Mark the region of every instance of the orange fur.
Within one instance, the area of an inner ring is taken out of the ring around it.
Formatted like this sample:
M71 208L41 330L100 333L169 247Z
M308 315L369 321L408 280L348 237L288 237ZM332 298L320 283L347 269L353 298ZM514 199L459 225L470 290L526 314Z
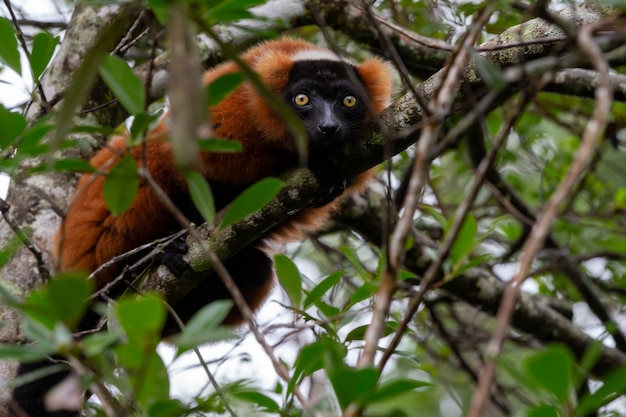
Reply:
M161 205L151 189L145 183L141 185L132 209L115 218L106 208L102 197L103 175L114 165L121 155L129 153L141 164L141 148L127 148L123 137L114 137L109 146L94 156L90 163L102 174L85 174L79 181L76 193L69 206L64 224L57 234L57 252L62 270L83 270L89 273L115 256L158 238L178 228L176 222ZM225 100L210 110L209 114L214 125L216 136L241 142L244 150L240 153L201 153L202 172L212 186L238 190L268 176L276 176L295 161L295 146L280 117L263 100L247 81ZM303 51L326 51L301 40L282 39L263 43L251 49L242 56L244 62L260 74L262 81L277 95L287 83L293 63L293 55ZM183 198L187 193L186 184L176 172L167 140L168 130L166 118L148 136L145 166L159 185L170 197ZM304 234L321 229L338 204L339 198L325 206L303 210L273 229L264 238L272 241L283 242L301 238ZM356 67L364 82L373 107L378 113L389 104L392 86L390 71L387 64L378 59L371 59ZM259 306L271 287L271 283L255 285L254 276L239 284L253 309ZM238 71L237 66L230 61L206 73L203 81L208 84L223 74ZM371 170L360 175L343 195L360 191L374 174ZM121 265L100 272L97 278L98 287L102 287L120 273ZM221 207L233 198L225 195Z

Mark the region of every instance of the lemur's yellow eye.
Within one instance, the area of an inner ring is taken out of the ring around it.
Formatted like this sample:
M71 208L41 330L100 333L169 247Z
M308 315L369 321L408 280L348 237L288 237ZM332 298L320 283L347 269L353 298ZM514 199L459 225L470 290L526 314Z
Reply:
M355 106L357 102L357 101L356 97L349 95L344 97L343 102L344 106L351 108Z
M308 96L305 94L300 93L295 96L294 101L297 106L304 106L308 104L309 104L310 100Z

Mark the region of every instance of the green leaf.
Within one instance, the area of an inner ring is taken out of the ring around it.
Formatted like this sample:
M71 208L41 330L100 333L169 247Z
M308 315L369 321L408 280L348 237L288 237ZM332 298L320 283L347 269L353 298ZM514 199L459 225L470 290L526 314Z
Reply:
M34 36L30 58L30 63L34 78L38 80L48 65L54 53L56 47L59 42L59 38L53 36L46 32L40 32Z
M289 381L288 392L292 392L301 375L309 376L321 369L325 367L330 371L343 366L342 360L346 357L347 352L346 348L335 340L325 336L321 336L319 340L301 348L294 364L294 377Z
M269 203L278 193L283 186L283 182L276 178L269 177L261 180L249 187L243 192L232 202L224 216L220 226L222 229L233 224L251 214L254 213Z
M23 335L29 340L34 342L39 345L44 349L49 349L55 352L58 351L58 347L53 342L54 337L52 329L58 322L50 320L44 324L41 320L30 315L25 315L20 325Z
M210 9L209 18L216 22L225 23L223 22L233 21L252 18L253 17L252 13L246 10L257 5L264 4L267 0L226 0L228 1L223 1Z
M119 216L131 207L133 203L139 187L139 181L136 162L132 156L126 154L111 170L104 180L103 192L105 203L110 212L115 216Z
M125 373L124 377L128 378L131 384L130 390L127 394L129 401L131 398L144 408L151 404L158 399L169 398L169 377L165 366L162 360L156 351L156 345L140 347L136 342L127 344L118 346L115 349L120 367L124 369Z
M604 0L606 1L602 3L604 4L618 8L622 10L626 9L626 0Z
M99 134L103 136L110 136L116 133L116 129L110 127L102 126L79 125L71 127L70 132L73 133L80 133ZM82 142L86 143L89 142L85 139L81 139L77 141L70 139L64 142L68 146L75 145Z
M329 378L333 387L340 404L343 410L350 404L354 402L361 404L365 404L368 398L371 394L378 381L380 374L378 370L374 368L357 369L345 367L343 369L339 369L329 373Z
M209 224L213 224L215 216L215 205L212 192L206 178L196 171L189 171L184 174L189 188L191 197L194 204L205 221Z
M321 315L325 318L335 317L339 315L342 311L340 309L336 307L326 303L322 301L318 301L316 304L316 307Z
M532 409L528 412L527 417L559 417L561 415L556 407L551 405L542 405Z
M147 4L162 25L166 25L168 21L169 13L169 7L170 3L166 0L148 0Z
M12 69L19 75L21 75L21 67L20 56L18 48L18 43L15 34L13 26L6 18L0 17L0 61Z
M249 19L253 19L254 15L248 10L232 9L234 10L222 10L218 13L214 13L212 9L210 15L213 20L212 21L221 23L229 21L236 21Z
M573 386L572 375L572 371L573 361L570 352L563 348L554 346L537 353L526 359L526 369L531 376L538 384L556 397L559 401L563 402L567 401L570 390Z
M160 117L158 114L152 115L147 115L143 113L139 113L134 115L130 129L130 145L140 145L143 138L145 132L149 130L152 124L156 120Z
M144 367L149 356L153 354L152 350L155 345L153 340L148 343L141 344L132 342L114 346L114 351L117 357L115 358L120 366L127 367L126 371L131 372L136 371Z
M73 343L73 336L72 332L65 324L61 323L56 323L53 330L52 335L52 340L54 344L60 347L70 347Z
M2 134L0 134L0 150L8 148L24 130L27 124L24 116L16 112L11 112L0 104L0 125L2 128Z
M328 276L313 288L306 296L304 301L303 308L307 308L318 301L333 287L339 282L344 273L343 271L336 271Z
M518 221L509 215L505 215L498 217L489 224L488 233L494 232L502 234L509 242L517 240L521 237L523 228Z
M473 56L477 71L485 83L490 86L492 90L499 91L503 90L506 87L507 83L503 75L502 69L486 58L479 54L474 54Z
M279 254L274 257L274 263L277 276L279 281L289 297L294 307L296 308L300 307L300 305L302 294L302 283L300 273L295 263L285 255Z
M432 206L428 205L422 205L422 210L426 213L433 217L433 219L441 226L446 228L447 222L445 218L438 209Z
M626 391L626 366L623 366L612 372L603 378L601 387L594 392L583 397L580 402L575 414L583 416L613 401L621 396L623 396Z
M241 73L235 72L237 73L228 73L220 76L209 84L206 88L206 95L209 107L213 107L223 101L227 96L238 88L245 79Z
M149 295L137 298L128 298L120 300L115 310L117 319L124 330L128 338L135 343L148 346L156 345L160 337L161 331L166 319L166 308L164 304L161 300L154 296Z
M310 376L315 372L323 368L323 354L326 348L323 344L316 342L305 346L299 350L298 356L294 364L296 371L296 375L302 375Z
M328 337L320 338L318 343L323 347L322 355L324 366L327 372L331 373L337 370L344 369L346 365L345 365L344 361L347 355L347 348L336 340Z
M21 386L41 379L59 372L68 370L68 365L62 364L56 365L41 367L34 371L20 376L16 378L13 382L13 386Z
M450 258L454 264L460 261L474 249L475 245L475 239L477 231L477 223L475 217L468 213L459 231L450 251Z
M52 330L57 322L61 322L67 325L68 328L74 329L82 318L88 306L88 300L93 290L93 282L89 280L82 274L62 274L49 281L47 285L31 293L23 305L23 311L31 318L42 324L47 328Z
M138 77L134 74L125 61L116 56L107 55L104 59L99 69L100 74L105 83L118 99L124 108L133 115L143 113L145 108L145 94L144 87Z
M22 362L32 362L41 360L56 352L48 346L43 347L39 344L31 344L29 345L0 345L0 358L7 359L13 359Z
M14 236L7 241L4 246L0 247L0 268L4 267L13 257L17 251L22 245L22 242L18 236ZM3 285L0 285L0 303L8 305L14 308L19 308L21 304L17 300Z
M86 336L82 341L83 348L83 352L86 357L95 357L103 354L120 341L120 335L110 330L106 332L100 332Z
M88 162L84 160L80 159L71 159L61 159L55 160L53 165L53 169L57 171L70 172L94 172L95 170L93 166Z
M34 125L25 129L22 134L22 138L19 147L20 152L22 155L35 156L43 155L45 153L49 152L50 146L43 140L49 132L53 129L52 125L45 124L46 122L41 123L37 123Z
M159 400L152 404L150 406L148 410L148 417L178 417L186 415L187 408L178 400L173 400L168 399L164 400Z
M369 405L371 403L385 401L419 388L430 387L433 385L427 382L409 379L398 379L387 382L380 386L372 395L368 396L366 401Z
M448 280L452 278L457 277L463 274L467 271L475 267L482 265L486 263L495 257L491 254L484 254L479 256L473 257L466 262L462 262L455 264L450 276L446 278Z
M621 210L622 210L626 209L626 187L621 187L616 190L613 201L614 209Z
M155 351L149 356L150 360L145 368L141 370L138 374L134 375L133 381L135 386L138 387L137 392L137 402L145 408L157 399L168 398L170 389L169 378L166 367L161 358Z
M237 336L232 328L220 326L233 307L233 302L229 300L219 300L211 303L205 306L195 314L188 322L183 331L171 341L183 351L189 350L199 345L207 343L230 339Z
M353 247L346 245L341 246L341 251L354 267L361 278L365 283L372 279L372 275L370 271L364 266L361 258L357 252Z
M368 299L378 292L379 287L380 283L378 280L373 280L366 282L362 285L351 295L350 300L348 307L350 307L356 304L361 301Z
M198 146L201 151L211 152L228 153L235 153L240 152L244 149L239 141L217 138L210 138L208 139L203 139L198 141Z
M355 328L349 332L345 339L346 342L354 341L359 340L364 340L367 329L370 325L363 325ZM397 326L397 322L386 322L385 327L383 331L383 338L391 334L396 330Z
M247 402L255 404L266 412L276 413L279 414L281 410L280 406L274 400L267 396L259 392L253 391L235 391L234 396Z
M169 379L166 368L156 350L160 340L161 331L166 317L166 309L164 303L152 295L135 299L128 298L120 301L116 307L115 314L126 335L127 343L117 344L113 347L119 367L125 370L123 378L128 381L124 384L130 384L127 389L133 400L145 407L160 398L169 398Z

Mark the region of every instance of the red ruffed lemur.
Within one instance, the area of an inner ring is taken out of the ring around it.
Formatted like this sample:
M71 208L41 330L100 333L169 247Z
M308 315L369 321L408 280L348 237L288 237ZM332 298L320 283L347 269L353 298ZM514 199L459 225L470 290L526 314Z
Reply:
M315 166L341 142L360 140L373 120L369 110L379 113L389 104L392 92L392 70L388 64L376 57L356 65L341 60L331 51L300 40L284 38L263 43L242 54L243 61L260 76L265 85L287 103L301 119L308 135L309 165L313 172L339 184L342 179L332 178L333 166ZM201 221L189 195L185 180L177 173L172 156L166 116L148 136L144 153L141 147L128 148L126 137L116 137L90 161L98 173L84 175L80 180L57 237L57 254L61 270L92 272L112 258L178 230L180 226L147 184L141 184L131 209L116 217L109 212L103 200L104 175L124 155L130 154L147 169L154 180L184 214L193 221ZM208 112L216 137L241 142L242 153L201 153L202 173L210 184L218 210L228 204L245 188L265 177L277 175L298 163L296 145L280 115L270 107L248 82L244 83ZM265 242L285 242L300 238L321 228L344 196L361 190L374 173L370 170L352 179L346 179L348 184L331 202L319 207L303 209L270 230L257 242L228 260L225 265L252 310L257 310L273 286L272 260L266 252ZM230 298L229 294L217 276L210 276L173 307L184 321L200 308L215 300ZM60 380L63 375L59 374L54 381L48 380L43 387L25 385L14 390L14 398L30 416L75 416L72 412L46 413L42 400L43 395L53 382ZM101 288L122 272L125 265L118 263L96 273L97 288ZM208 84L225 74L240 71L236 64L227 62L204 74L204 83ZM243 319L234 307L226 320L226 324L239 324Z

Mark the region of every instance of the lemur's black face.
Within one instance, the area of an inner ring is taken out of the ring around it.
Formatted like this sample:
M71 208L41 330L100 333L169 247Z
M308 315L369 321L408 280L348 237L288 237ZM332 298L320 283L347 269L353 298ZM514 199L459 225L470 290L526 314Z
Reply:
M358 137L362 134L366 115L366 108L363 97L364 90L362 86L355 87L347 75L345 66L339 62L327 60L317 61L297 61L290 72L289 81L283 93L284 100L290 104L303 121L309 138L309 146L312 148ZM355 80L359 80L358 73L354 70Z

